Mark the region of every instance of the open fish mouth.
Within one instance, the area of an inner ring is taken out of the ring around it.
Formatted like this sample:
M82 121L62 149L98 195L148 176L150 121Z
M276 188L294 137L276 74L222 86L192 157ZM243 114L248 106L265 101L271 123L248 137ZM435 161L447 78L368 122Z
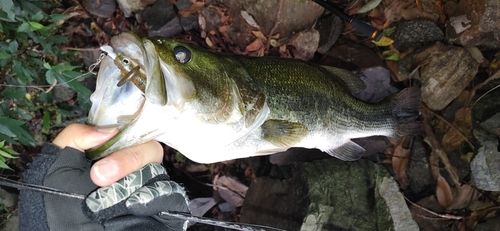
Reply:
M103 60L98 74L95 92L91 96L92 106L89 113L88 124L100 127L117 127L121 130L139 117L146 101L146 90L148 87L148 79L152 79L154 74L160 74L148 68L148 56L156 58L157 55L154 49L147 49L140 38L130 33L124 33L112 38L109 45L102 46L101 49L106 55ZM163 101L159 103L166 103L166 99ZM163 77L157 75L157 79Z

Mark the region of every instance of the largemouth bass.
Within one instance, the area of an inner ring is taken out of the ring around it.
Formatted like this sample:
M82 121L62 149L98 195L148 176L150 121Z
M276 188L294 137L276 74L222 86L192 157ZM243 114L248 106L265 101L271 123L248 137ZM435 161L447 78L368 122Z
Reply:
M97 126L119 126L121 132L109 141L87 154L92 159L98 159L120 149L155 139L179 151L191 160L201 163L210 163L259 155L265 155L285 151L291 147L317 148L341 160L352 161L360 158L365 150L350 139L371 136L403 136L411 134L421 126L416 120L419 114L420 92L417 87L410 87L377 103L366 103L351 95L363 85L359 79L353 78L345 70L317 65L298 60L268 57L257 58L214 53L192 45L161 37L146 38L142 39L131 33L123 33L112 38L110 45L102 48L109 54L102 63L98 74L96 90L91 97L92 105L88 122Z

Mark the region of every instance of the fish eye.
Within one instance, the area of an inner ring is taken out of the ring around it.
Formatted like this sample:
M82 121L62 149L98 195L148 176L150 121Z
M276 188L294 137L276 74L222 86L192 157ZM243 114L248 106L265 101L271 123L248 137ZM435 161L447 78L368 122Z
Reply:
M191 60L191 53L187 48L182 46L177 46L179 47L175 47L173 51L174 55L178 62L182 63L186 63Z
M129 60L127 59L123 59L123 63L125 64L129 64Z

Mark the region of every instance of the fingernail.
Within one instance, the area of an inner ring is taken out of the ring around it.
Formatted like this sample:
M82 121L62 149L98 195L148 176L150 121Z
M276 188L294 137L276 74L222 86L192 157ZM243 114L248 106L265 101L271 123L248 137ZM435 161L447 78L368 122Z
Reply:
M94 168L93 168L96 175L101 181L106 182L107 182L112 178L118 174L118 167L114 162L108 161L104 161L101 163L99 162L95 164Z
M96 127L96 129L98 132L107 133L112 133L119 128L115 125L110 125L108 126L104 126Z

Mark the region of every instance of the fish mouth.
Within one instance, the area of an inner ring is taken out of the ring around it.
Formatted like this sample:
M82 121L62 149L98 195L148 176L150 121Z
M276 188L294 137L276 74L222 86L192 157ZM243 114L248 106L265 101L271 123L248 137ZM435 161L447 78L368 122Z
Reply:
M140 38L131 34L123 34L113 38L110 43L111 47L106 45L101 48L106 55L102 60L97 78L96 89L90 98L92 104L87 123L97 127L117 127L121 130L139 117L146 101L144 92L145 86L141 89L135 81L130 81L131 78L129 74L133 72L132 69L124 71L124 67L116 56L125 57L132 62L137 63L138 70L144 69L143 65L145 57L145 51Z

